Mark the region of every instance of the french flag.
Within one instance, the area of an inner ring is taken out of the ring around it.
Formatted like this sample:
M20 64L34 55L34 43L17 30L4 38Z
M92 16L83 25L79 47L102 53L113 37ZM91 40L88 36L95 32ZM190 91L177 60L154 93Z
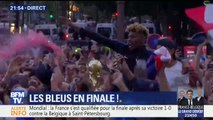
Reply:
M212 47L213 45L213 4L209 4L209 5L190 9L186 9L185 12L188 17L194 21L201 27L203 31L207 33L208 36L208 40Z
M170 62L171 58L171 56L169 52L166 47L163 46L154 51L152 55L151 55L147 61L147 73L149 77L149 79L154 80L155 80L157 74L159 70L163 67L164 63L169 62Z

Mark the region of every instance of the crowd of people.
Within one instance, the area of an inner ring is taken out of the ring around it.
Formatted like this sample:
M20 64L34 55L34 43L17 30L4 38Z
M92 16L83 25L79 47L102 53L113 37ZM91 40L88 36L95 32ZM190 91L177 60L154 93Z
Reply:
M15 56L10 60L1 63L0 74L0 104L10 105L10 91L17 90L24 90L26 93L34 91L38 92L57 91L134 91L140 91L144 92L155 91L178 91L178 87L199 88L204 88L205 94L205 104L213 104L213 69L210 67L212 63L212 56L207 56L205 62L201 62L200 58L202 54L202 49L205 43L201 44L197 47L197 52L195 58L195 66L191 67L188 62L180 57L182 53L181 52L174 41L162 38L158 41L157 47L159 48L163 46L167 48L172 57L171 61L166 63L157 71L157 75L153 76L151 67L146 64L152 54L152 51L148 50L146 45L146 41L149 32L145 27L138 23L131 24L125 29L128 33L128 43L126 44L119 40L111 40L99 34L78 27L72 24L72 22L65 18L61 18L65 25L67 25L72 28L77 32L93 40L93 44L86 49L75 50L74 47L67 44L60 47L63 51L63 56L57 56L53 50L41 47L41 55L36 57L31 54L20 54ZM105 46L109 47L110 49L105 49Z

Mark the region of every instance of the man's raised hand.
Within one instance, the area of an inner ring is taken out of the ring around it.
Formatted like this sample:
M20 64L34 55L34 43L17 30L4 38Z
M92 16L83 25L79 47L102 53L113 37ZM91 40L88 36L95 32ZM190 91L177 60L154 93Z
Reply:
M81 31L80 30L80 27L77 26L72 23L72 21L65 17L59 16L61 17L59 17L62 23L72 28L77 32Z

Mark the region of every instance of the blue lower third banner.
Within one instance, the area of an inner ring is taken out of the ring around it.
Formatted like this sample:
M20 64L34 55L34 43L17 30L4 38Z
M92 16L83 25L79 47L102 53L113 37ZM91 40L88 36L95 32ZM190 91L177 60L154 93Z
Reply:
M187 117L191 117L189 118L193 117L197 117L200 118L204 117L204 105L199 105L195 106L179 106L178 109L178 117L183 117L181 118Z
M36 92L32 93L28 93L25 100L28 100L25 102L32 105L39 104L37 105L46 104L44 105L51 104L68 104L91 105L99 104L120 105L176 105L176 99L177 101L176 95L177 97L176 92L47 92L43 93ZM11 98L12 100L15 99L19 99L19 95L18 93L12 93L18 95L16 96ZM20 99L23 98L23 94L21 97ZM24 102L19 102L22 103Z

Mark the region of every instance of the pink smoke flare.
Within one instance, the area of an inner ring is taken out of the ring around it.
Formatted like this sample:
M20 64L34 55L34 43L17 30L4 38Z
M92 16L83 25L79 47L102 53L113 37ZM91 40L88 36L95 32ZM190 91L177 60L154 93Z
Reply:
M12 40L9 46L5 47L0 50L0 59L5 60L7 60L14 56L15 54L19 52L24 51L27 49L32 48L39 47L43 46L53 50L54 52L57 56L61 56L62 55L62 51L60 47L55 44L43 35L43 33L37 33L31 30L30 30L28 34L26 35L17 35L13 36Z

